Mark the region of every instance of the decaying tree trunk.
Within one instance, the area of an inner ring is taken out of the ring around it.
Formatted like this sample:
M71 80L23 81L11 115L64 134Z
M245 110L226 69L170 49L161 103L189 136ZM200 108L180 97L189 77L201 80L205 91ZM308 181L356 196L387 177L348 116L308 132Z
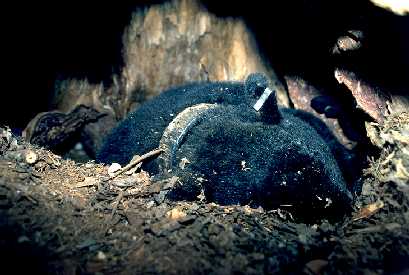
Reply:
M279 101L282 105L288 106L288 99L284 88L277 78L273 70L261 58L251 33L241 20L232 18L222 19L210 14L195 1L182 0L184 1L173 1L164 5L151 7L147 12L138 12L134 14L132 21L124 35L124 56L125 66L120 81L125 85L125 89L128 93L135 90L142 90L148 98L156 95L168 87L188 82L205 80L218 81L244 80L251 72L262 72L269 76L272 85L278 91Z
M196 0L175 0L161 5L155 5L146 10L135 12L129 26L123 36L123 51L124 65L120 76L113 76L113 86L105 88L100 85L92 85L85 81L74 80L64 81L58 90L58 94L54 99L54 106L59 110L67 111L76 105L81 104L91 106L101 112L113 113L117 119L122 119L141 102L158 94L171 87L191 82L204 81L242 81L252 72L262 72L268 76L272 87L277 90L278 102L284 106L289 106L289 101L285 88L279 80L271 67L262 60L252 34L241 20L230 18L219 18L208 12Z

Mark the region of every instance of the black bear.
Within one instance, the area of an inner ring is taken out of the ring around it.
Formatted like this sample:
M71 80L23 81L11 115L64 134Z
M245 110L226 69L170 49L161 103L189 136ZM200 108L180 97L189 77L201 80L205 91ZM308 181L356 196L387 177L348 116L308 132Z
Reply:
M136 154L141 154L159 147L164 150L160 157L145 164L144 168L152 173L178 175L183 183L170 193L171 197L181 199L193 199L203 191L207 200L223 204L246 204L271 208L284 206L312 217L324 216L328 213L342 213L351 206L352 197L346 186L342 170L346 168L350 154L340 145L321 121L310 114L300 111L278 107L274 91L268 88L267 78L260 74L251 74L245 82L195 83L169 90L143 105L137 110L129 115L107 138L97 157L98 161L107 163L116 162L126 164Z

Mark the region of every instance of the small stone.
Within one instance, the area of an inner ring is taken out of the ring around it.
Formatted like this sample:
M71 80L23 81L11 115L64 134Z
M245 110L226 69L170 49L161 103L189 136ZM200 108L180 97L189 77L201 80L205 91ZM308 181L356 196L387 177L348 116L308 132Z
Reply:
M26 163L31 164L33 164L37 162L38 158L37 154L34 152L30 150L25 152L25 159Z
M154 206L155 204L155 202L154 201L150 201L146 204L146 208L148 208L148 209Z
M96 259L100 261L105 261L107 258L104 252L100 251L98 251L97 254Z
M108 172L109 176L112 176L110 177L114 176L117 171L118 171L122 168L120 164L118 163L112 163L108 169Z

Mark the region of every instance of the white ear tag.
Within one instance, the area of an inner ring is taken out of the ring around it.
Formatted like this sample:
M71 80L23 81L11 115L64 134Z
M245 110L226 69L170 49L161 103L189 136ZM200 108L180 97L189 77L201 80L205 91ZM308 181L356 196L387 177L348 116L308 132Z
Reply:
M256 111L259 111L266 101L273 91L269 88L267 87L264 91L263 93L253 107Z

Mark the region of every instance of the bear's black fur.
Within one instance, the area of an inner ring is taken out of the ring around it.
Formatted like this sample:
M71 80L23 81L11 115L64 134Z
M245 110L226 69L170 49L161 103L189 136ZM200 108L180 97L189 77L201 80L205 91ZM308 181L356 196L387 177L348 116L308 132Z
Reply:
M144 104L136 111L130 114L107 138L97 157L100 162L110 163L115 162L122 164L128 163L136 152L140 154L154 149L158 147L160 139L165 129L175 116L186 108L201 103L216 103L228 105L248 104L252 98L249 94L244 91L242 83L236 83L222 82L220 83L195 83L172 89L162 93L153 100L149 101Z
M196 83L169 90L143 105L120 124L108 137L97 157L98 161L107 163L116 162L126 164L136 154L142 154L158 147L164 131L176 116L187 108L202 103L210 103L214 108L204 114L178 143L177 148L172 157L171 173L179 176L184 184L170 193L171 197L180 199L195 198L200 192L202 187L207 200L223 204L243 204L260 205L267 208L279 207L284 204L311 216L321 216L325 213L343 212L350 206L352 197L346 186L340 167L345 168L350 155L335 139L325 125L318 119L307 113L290 109L278 109L274 93L268 98L261 110L257 111L252 108L268 85L265 77L259 74L253 74L243 83L222 82L218 83ZM169 173L156 161L152 161L144 167L151 172ZM183 159L187 160L184 166L179 166Z

